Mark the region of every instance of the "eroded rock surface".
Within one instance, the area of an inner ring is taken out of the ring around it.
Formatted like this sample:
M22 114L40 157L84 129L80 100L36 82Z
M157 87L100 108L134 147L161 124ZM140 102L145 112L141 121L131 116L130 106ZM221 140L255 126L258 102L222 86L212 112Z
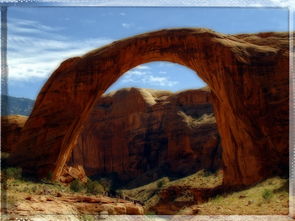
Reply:
M21 133L21 131L28 117L20 115L11 115L7 116L2 116L1 119L1 151L4 152L10 152L8 153L15 152L16 143L17 144L18 143Z
M105 212L110 215L143 215L144 211L142 206L126 200L114 198L103 196L92 196L78 195L60 194L59 196L37 195L31 195L23 194L23 199L15 203L12 207L8 209L7 213L9 214L25 216L44 215L50 214L51 215L66 215L75 214L73 215L90 214L95 215L100 213Z
M103 96L94 107L76 146L73 150L70 161L70 165L84 165L87 175L116 173L120 179L129 181L149 171L153 171L151 180L156 179L160 176L167 173L184 176L200 169L215 170L221 167L221 155L220 142L212 109L210 93L207 88L180 92L175 94L171 92L147 89L127 88Z
M63 183L69 183L76 179L80 180L81 182L85 183L89 180L88 179L86 175L85 171L83 167L83 165L76 164L72 166L66 166L63 168L63 172L59 180L60 181Z
M205 81L212 91L213 103L218 129L220 133L223 150L222 156L224 164L224 184L229 186L236 185L250 185L275 174L288 173L289 91L289 33L267 33L236 35L226 35L206 29L184 29L166 29L139 35L118 41L104 47L92 51L80 57L71 58L63 62L51 76L42 89L35 104L33 111L24 128L18 147L18 152L12 157L11 162L20 166L34 175L45 176L49 171L53 171L53 177L58 178L61 174L64 166L77 142L89 115L98 98L123 74L130 69L144 63L155 61L167 61L177 63L192 69Z

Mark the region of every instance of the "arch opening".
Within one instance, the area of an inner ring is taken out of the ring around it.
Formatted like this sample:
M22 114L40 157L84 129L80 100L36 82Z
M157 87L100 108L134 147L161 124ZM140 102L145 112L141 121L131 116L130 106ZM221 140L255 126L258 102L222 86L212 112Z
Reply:
M165 176L179 178L193 174L201 170L216 172L221 169L221 156L220 137L217 130L214 116L209 88L199 79L194 71L171 63L163 62L156 62L142 64L124 73L97 101L90 113L84 128L79 136L77 144L73 149L66 164L72 167L79 165L83 166L87 176L114 176L117 184L133 183L133 185L143 185ZM196 87L194 88L183 85L174 86L178 79L181 85L188 81Z
M159 90L169 90L175 92L189 89L206 87L207 85L195 72L195 71L182 65L177 64L169 62L158 61L156 62L151 62L142 64L131 69L125 73L114 83L107 89L105 93L108 93L112 91L117 90L121 88L128 88L132 87L139 88L147 88Z

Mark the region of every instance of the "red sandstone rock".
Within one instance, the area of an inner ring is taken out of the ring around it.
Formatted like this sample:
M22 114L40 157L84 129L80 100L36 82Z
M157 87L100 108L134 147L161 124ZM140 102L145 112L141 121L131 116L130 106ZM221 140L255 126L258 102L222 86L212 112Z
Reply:
M28 117L19 115L12 115L8 116L2 116L1 119L1 151L4 152L8 152L10 153L15 151L16 145L18 143L21 133L21 131Z
M177 63L192 69L206 82L212 91L213 103L217 124L221 137L223 151L222 156L224 164L224 185L249 185L257 182L271 175L283 173L288 173L289 97L289 33L269 33L234 35L225 35L206 29L172 29L147 33L118 41L104 47L92 51L82 56L69 59L63 62L60 66L52 75L42 89L35 104L33 111L24 128L18 146L18 152L12 157L11 162L23 167L25 171L42 176L53 170L54 178L58 178L73 149L77 143L86 121L93 107L103 92L123 74L130 69L141 64L154 61L167 61Z
M8 209L8 214L28 216L51 214L52 215L65 215L74 214L72 215L91 214L96 215L103 211L107 211L108 215L143 215L144 211L142 206L125 200L120 200L120 202L115 198L111 198L103 196L95 196L73 195L75 196L64 195L59 197L49 196L39 196L36 195L32 196L26 196L25 200L17 202L14 207Z
M60 176L59 180L64 183L69 183L75 179L77 179L85 183L86 183L88 179L85 173L84 169L82 165L77 165L77 164L73 166L64 166L62 175Z
M223 186L218 186L214 188L193 188L189 186L170 186L163 189L159 192L159 200L156 205L154 205L151 209L156 212L156 214L162 215L173 214L186 214L182 213L182 210L193 205L197 205L205 202L209 199L220 194L224 192ZM197 213L198 209L194 211L190 211L189 215L194 215L191 213Z
M175 94L168 91L162 91L146 89L129 88L120 90L104 96L98 101L93 110L79 139L77 146L73 150L69 164L72 165L78 164L83 165L86 170L87 175L111 173L116 173L119 177L128 181L150 170L157 171L154 178L166 172L175 173L178 175L186 175L194 172L200 169L216 169L221 167L219 140L214 117L212 113L212 107L209 102L210 98L210 92L203 89L183 91Z

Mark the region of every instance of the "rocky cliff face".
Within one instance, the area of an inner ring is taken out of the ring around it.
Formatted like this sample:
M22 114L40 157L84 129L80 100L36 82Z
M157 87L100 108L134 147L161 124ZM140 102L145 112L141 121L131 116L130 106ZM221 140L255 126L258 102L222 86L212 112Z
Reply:
M1 119L1 151L3 152L7 152L12 153L10 152L15 152L16 145L19 140L21 133L21 131L28 117L19 115L11 115L9 116L2 116Z
M178 175L186 175L200 169L213 170L221 166L221 155L219 137L210 102L210 92L206 89L184 91L176 94L170 92L146 89L128 88L105 95L98 101L93 110L80 137L77 145L74 149L69 163L83 165L88 175L108 173L116 173L121 179L128 180L133 179L148 171L154 171L149 179L153 179L166 173Z

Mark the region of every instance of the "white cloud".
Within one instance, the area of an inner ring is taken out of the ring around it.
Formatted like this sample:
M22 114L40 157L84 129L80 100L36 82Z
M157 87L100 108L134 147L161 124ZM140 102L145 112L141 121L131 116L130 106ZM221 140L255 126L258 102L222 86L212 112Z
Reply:
M119 13L119 15L124 16L128 15L124 12L120 12L122 13Z
M179 82L175 81L172 81L170 80L166 77L159 77L151 75L147 76L149 77L143 79L146 83L153 84L161 86L166 86L171 87L177 84Z
M34 21L11 19L9 26L10 32L8 36L8 53L9 79L12 80L30 81L36 79L46 79L58 66L62 61L70 57L76 56L80 56L89 51L111 42L113 39L100 38L96 38L77 40L70 39L69 37L58 34L58 28L47 26ZM138 83L145 84L148 86L162 86L171 87L179 83L170 79L166 76L162 75L167 73L165 71L153 70L151 66L145 65L139 65L126 73L122 78L122 83ZM133 24L126 24L125 26L128 27ZM158 72L159 76L153 74Z
M127 29L132 27L134 25L130 23L123 23L121 24L123 28L127 28Z
M275 6L284 7L288 7L288 6L292 8L294 8L295 6L295 1L293 0L271 0L269 1L275 5Z
M9 20L9 26L12 25L15 27L26 27L32 29L30 30L35 30L50 31L54 31L58 28L55 27L55 28L45 25L42 24L36 21L31 20L21 19L12 18L10 19Z
M159 71L159 74L167 74L167 72L165 71Z
M149 68L151 67L144 65L140 65L136 67L136 69L143 70L151 69Z
M153 73L153 71L150 67L141 65L142 66L137 66L137 67L127 72L122 78L122 82L125 83L140 83L145 84L148 86L156 86L171 87L175 86L179 82L170 80L168 77L156 76Z
M11 31L8 36L8 57L9 79L18 80L31 80L35 78L47 78L58 66L62 61L70 57L82 55L92 49L97 48L112 41L111 39L97 38L77 40L73 40L65 36L60 35L56 32L58 29L41 24L35 21L11 19L11 23L8 27Z
M134 71L129 71L129 75L127 76L140 76L145 75L148 73L146 72L145 72L137 70L132 70Z

